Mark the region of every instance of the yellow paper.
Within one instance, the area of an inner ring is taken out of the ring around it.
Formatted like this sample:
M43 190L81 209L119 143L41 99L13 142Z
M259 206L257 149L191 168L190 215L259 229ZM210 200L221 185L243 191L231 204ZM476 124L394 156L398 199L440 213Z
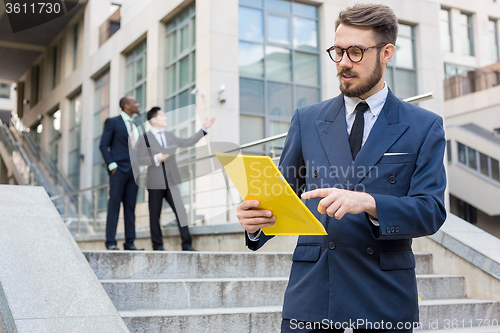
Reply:
M243 200L257 200L261 203L257 209L266 209L272 211L276 219L275 225L261 229L265 235L327 235L326 231L324 227L297 196L280 172L269 156L254 156L236 155L221 153L214 153L224 168L225 171L235 186Z

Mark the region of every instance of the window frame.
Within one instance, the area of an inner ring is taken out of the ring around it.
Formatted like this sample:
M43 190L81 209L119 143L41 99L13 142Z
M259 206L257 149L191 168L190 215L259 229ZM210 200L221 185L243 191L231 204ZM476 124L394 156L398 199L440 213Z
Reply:
M272 122L285 123L289 123L293 113L293 109L297 107L297 88L303 88L316 89L318 96L318 101L321 101L322 86L321 59L320 16L313 17L294 12L294 3L303 4L293 1L286 1L290 3L290 12L277 11L266 7L265 4L261 7L239 2L238 8L243 8L256 9L262 11L263 19L263 38L262 42L258 42L242 39L238 36L238 46L241 42L250 43L261 46L263 50L263 77L258 77L238 74L239 80L250 80L262 82L264 95L263 94L264 108L262 113L253 113L240 110L239 116L259 117L264 119L264 137L282 133L271 133L272 129ZM285 81L266 78L267 66L266 46L279 47L288 50L290 54L291 77L290 81ZM291 100L292 110L290 110L290 115L272 115L268 109L269 99L269 84L283 84L291 86ZM294 18L299 18L313 20L316 25L316 29L317 47L316 51L298 48L294 44ZM318 85L312 85L301 83L295 81L296 73L296 52L317 56L317 67ZM288 18L289 43L285 44L269 41L268 28L268 24L269 15L284 17ZM268 152L272 149L271 144L267 144L263 151ZM319 10L318 6L314 6L318 12Z
M399 92L398 93L397 85L396 74L398 70L411 71L414 75L413 85L414 89L413 96L418 94L418 77L417 65L416 46L416 42L415 31L416 25L406 23L402 22L398 22L398 25L404 25L410 27L411 31L411 36L403 36L403 38L410 38L412 47L413 67L412 69L402 67L398 67L396 62L397 56L397 52L395 52L393 57L387 65L385 74L387 75L387 68L391 68L391 74L390 72L393 87L390 87L394 94L397 96ZM406 97L412 97L411 95Z

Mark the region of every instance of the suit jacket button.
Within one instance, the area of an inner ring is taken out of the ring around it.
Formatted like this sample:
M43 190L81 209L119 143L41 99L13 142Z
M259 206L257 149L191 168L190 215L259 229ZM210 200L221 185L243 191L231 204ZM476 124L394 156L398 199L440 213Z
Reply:
M399 227L395 227L395 231L397 234L400 230Z
M372 247L368 247L366 251L368 255L372 255L374 253L374 249Z
M391 233L392 233L396 232L396 228L395 227L391 227Z
M389 227L386 228L386 233L389 234L391 233L391 228Z
M336 246L333 242L329 242L328 246L329 248L329 249L333 250L337 247Z
M396 177L392 176L390 176L388 180L390 181L388 182L392 184L396 183Z

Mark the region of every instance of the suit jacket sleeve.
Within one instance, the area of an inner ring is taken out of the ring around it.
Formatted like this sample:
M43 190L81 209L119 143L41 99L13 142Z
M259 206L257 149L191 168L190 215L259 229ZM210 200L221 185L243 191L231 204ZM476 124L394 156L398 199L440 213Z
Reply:
M292 118L290 127L284 145L284 149L280 158L279 168L281 172L294 191L298 196L303 192L305 185L305 179L301 175L301 170L304 170L305 165L302 153L301 134L300 127L299 114L297 110L296 110ZM257 250L265 244L269 240L275 236L267 236L262 233L258 241L251 241L249 238L247 233L245 231L246 246L253 251Z
M109 147L110 147L113 141L114 133L114 126L110 117L105 122L103 131L99 147L107 166L113 162L115 162L111 151L109 151Z
M180 147L187 147L192 146L197 143L200 139L204 137L207 133L202 130L199 130L199 131L189 138L184 139L182 138L175 137L175 142L174 144ZM167 144L169 144L168 141Z
M376 226L368 220L373 236L377 239L403 239L420 237L433 234L441 227L446 217L446 212L444 202L444 193L446 186L446 177L444 165L444 152L446 144L442 118L438 117L430 127L417 156L415 169L410 180L410 186L407 196L397 197L384 194L371 194L375 199L380 226Z

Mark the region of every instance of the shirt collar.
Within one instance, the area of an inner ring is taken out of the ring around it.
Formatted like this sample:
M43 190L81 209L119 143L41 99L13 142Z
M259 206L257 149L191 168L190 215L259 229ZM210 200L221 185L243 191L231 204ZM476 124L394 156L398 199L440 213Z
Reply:
M132 117L131 117L126 113L123 111L121 111L120 114L123 120L127 123L131 121L133 121Z
M386 83L384 81L384 88L378 92L367 98L365 101L368 105L370 109L369 109L373 116L378 116L380 113L384 105L387 98L388 92L388 88ZM348 97L344 95L344 99L346 110L349 116L354 112L356 107L358 103L362 101L360 98L354 98Z
M160 133L163 133L163 130L156 129L156 128L151 126L150 130L152 134L156 136L157 135Z

